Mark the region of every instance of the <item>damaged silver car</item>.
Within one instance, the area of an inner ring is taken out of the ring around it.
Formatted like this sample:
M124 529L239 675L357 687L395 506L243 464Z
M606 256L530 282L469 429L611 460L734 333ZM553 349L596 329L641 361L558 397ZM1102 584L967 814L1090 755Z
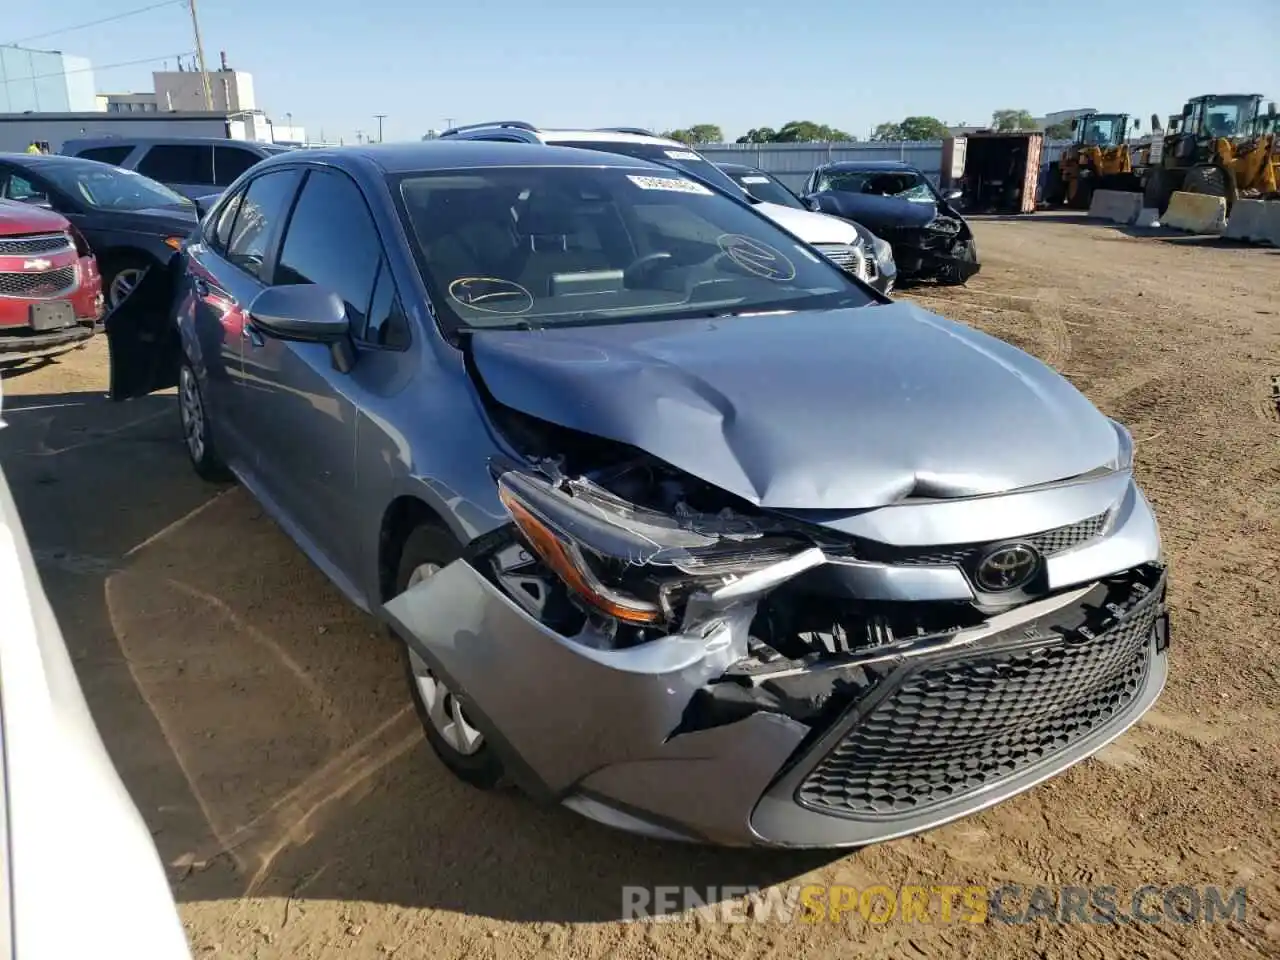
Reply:
M1051 369L1006 343L872 291L765 218L673 170L620 156L538 146L446 142L302 152L265 160L228 189L170 273L152 275L107 320L116 398L176 384L187 451L202 476L234 475L353 601L387 620L404 643L411 688L435 753L462 779L485 788L505 781L602 822L653 836L738 845L829 847L860 845L927 829L992 805L1069 767L1120 734L1154 703L1166 678L1165 568L1154 515L1133 480L1131 437Z

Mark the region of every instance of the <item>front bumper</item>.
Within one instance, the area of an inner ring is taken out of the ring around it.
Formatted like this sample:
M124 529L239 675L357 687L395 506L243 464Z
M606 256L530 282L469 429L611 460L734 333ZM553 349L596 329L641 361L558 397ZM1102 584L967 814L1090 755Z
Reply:
M967 227L956 235L939 234L925 228L882 229L882 236L890 243L900 280L948 279L963 283L981 270L975 255L971 260L965 254L966 245L972 250L973 238Z
M30 331L0 328L0 362L13 362L30 360L59 354L71 349L83 346L102 329L101 325L90 321L80 321L74 325L55 331L40 333Z
M454 691L465 691L469 714L525 790L613 826L658 837L740 846L821 847L857 846L918 832L990 806L1068 768L1123 732L1153 704L1165 683L1168 628L1154 519L1130 480L1107 537L1052 558L1048 581L1054 596L1027 604L940 643L865 649L806 670L806 679L842 691L837 710L807 723L778 710L758 709L739 719L691 720L692 706L746 658L755 602L725 607L682 632L626 649L609 649L590 622L577 637L561 636L526 612L467 560L458 561L390 601L384 610L398 632ZM932 596L951 597L950 565L878 566L869 562L859 571L858 590L896 598L908 585L892 574L905 572Z

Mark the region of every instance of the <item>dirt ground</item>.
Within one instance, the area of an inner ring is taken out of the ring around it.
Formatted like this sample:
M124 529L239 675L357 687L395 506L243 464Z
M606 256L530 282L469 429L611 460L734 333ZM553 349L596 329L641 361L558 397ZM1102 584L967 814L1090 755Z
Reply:
M1136 236L1068 215L976 223L984 270L965 290L924 288L909 298L1016 343L1054 365L1137 437L1138 474L1158 513L1172 566L1173 668L1164 697L1144 721L1100 755L1021 797L941 830L842 856L712 851L634 839L506 793L479 794L450 779L422 740L393 648L372 620L350 608L242 491L199 482L184 460L171 395L116 405L106 402L107 360L103 343L4 381L3 461L92 709L114 759L156 838L196 955L254 958L733 958L1171 958L1280 957L1280 428L1270 378L1280 373L1280 250L1232 247L1193 238ZM1097 925L928 923L720 923L701 916L663 923L619 923L623 885L764 885L796 883L971 884L1247 885L1245 923Z

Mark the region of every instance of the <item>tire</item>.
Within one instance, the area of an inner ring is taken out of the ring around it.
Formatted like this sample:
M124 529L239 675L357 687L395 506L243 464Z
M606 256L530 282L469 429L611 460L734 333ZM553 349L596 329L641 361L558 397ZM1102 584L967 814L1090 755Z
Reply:
M964 285L967 281L967 277L963 277L958 270L952 267L946 267L937 275L937 280L940 285L949 286ZM973 239L965 242L962 248L958 251L957 259L966 263L977 263L976 246Z
M1186 192L1211 195L1225 198L1227 194L1227 187L1225 175L1221 168L1206 165L1194 167L1188 170L1181 187L1182 191Z
M1090 177L1081 177L1077 182L1076 191L1070 202L1071 209L1086 210L1090 207L1093 194L1095 189L1094 178Z
M1149 175L1143 191L1144 196L1143 207L1157 209L1162 217L1166 210L1175 185L1171 177L1161 170L1153 170Z
M206 481L221 482L234 478L218 454L215 446L207 409L198 377L190 361L184 357L179 370L178 399L179 421L188 455L197 474Z
M505 769L490 744L470 725L465 716L465 696L458 697L430 673L429 667L404 643L403 659L412 699L427 740L441 762L459 779L476 788L488 790L503 785ZM452 536L440 527L423 523L411 531L404 544L397 569L394 596L404 591L416 580L448 565L460 556L461 550ZM459 744L468 744L470 748L460 749Z
M1060 206L1064 203L1066 195L1066 188L1061 173L1060 162L1054 161L1049 164L1046 182L1046 205L1052 208Z
M154 260L139 252L125 251L119 253L106 255L101 265L103 291L107 309L114 308L137 283L144 271L156 265Z

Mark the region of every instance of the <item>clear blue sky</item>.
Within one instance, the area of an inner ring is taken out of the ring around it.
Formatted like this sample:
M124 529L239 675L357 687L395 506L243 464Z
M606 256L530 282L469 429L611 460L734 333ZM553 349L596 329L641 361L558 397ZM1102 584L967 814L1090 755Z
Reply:
M1206 92L1258 92L1280 100L1280 0L1073 0L1065 4L1034 0L919 0L888 4L872 0L800 4L751 0L473 0L388 3L368 0L197 0L205 51L211 68L224 49L232 66L252 73L259 106L283 123L286 111L314 137L376 130L373 113L386 113L385 139L415 138L453 117L460 122L515 117L549 125L636 125L665 128L717 122L731 139L751 127L802 119L831 124L864 138L875 123L915 114L933 115L951 124L988 122L994 108L1026 108L1034 114L1085 106L1126 111L1142 118L1176 112L1186 97ZM98 91L150 90L150 64L108 68L123 61L168 56L193 49L189 14L178 3L87 29L53 33L23 45L88 56L95 63ZM0 44L129 11L157 0L62 0L55 4L19 3L0 25Z

